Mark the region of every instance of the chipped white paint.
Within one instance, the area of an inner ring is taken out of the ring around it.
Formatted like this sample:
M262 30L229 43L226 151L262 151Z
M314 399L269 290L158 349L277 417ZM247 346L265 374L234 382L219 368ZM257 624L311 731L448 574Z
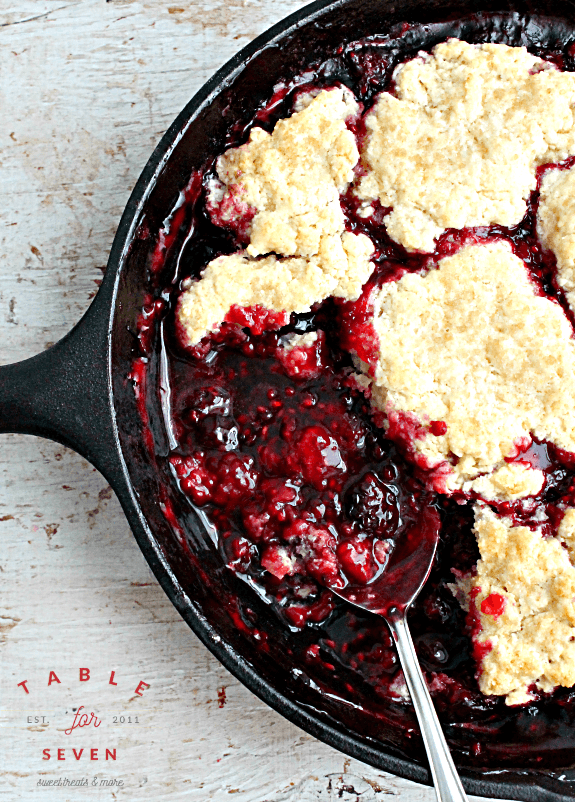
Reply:
M207 802L233 799L244 802L379 802L389 797L411 802L432 802L433 791L378 772L316 741L274 713L225 672L189 631L159 588L134 542L118 504L99 474L80 457L50 442L6 434L0 438L0 698L0 799L75 802L80 799ZM3 363L26 358L60 338L79 318L95 292L123 206L152 148L178 111L214 70L259 32L303 4L295 0L172 0L0 0L0 109L0 189L2 196L0 255L0 328ZM63 746L66 711L81 703L93 708L98 716L139 712L141 721L138 731L127 725L114 732L119 758L112 764L41 761L42 748ZM122 788L38 788L38 779L97 777L123 780ZM77 669L83 665L92 669L91 683L80 686ZM140 679L151 683L148 695L139 700L133 692ZM50 726L27 724L26 716L48 714ZM50 668L58 674L62 684L46 687ZM118 691L108 685L109 671L116 670ZM227 703L220 708L218 692L225 686ZM29 697L16 684L27 678Z

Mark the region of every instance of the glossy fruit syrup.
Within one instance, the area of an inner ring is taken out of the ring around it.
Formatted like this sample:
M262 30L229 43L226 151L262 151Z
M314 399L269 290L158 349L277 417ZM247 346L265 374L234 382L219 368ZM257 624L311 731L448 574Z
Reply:
M461 494L449 497L433 492L429 470L415 462L408 446L409 420L391 421L387 432L356 380L351 353L372 364L377 341L369 322L371 298L377 287L406 273L426 271L464 245L504 237L525 262L539 291L558 300L573 323L573 317L555 280L556 264L536 239L535 222L538 194L533 192L525 219L515 228L490 227L444 232L433 255L408 254L387 236L384 225L386 209L379 207L369 219L361 218L352 191L341 199L349 230L365 232L375 244L375 272L355 304L326 300L304 315L271 314L260 308L233 308L219 329L193 348L184 348L175 320L175 306L185 277L197 277L212 258L244 247L251 213L248 208L229 221L210 209L207 188L214 175L213 160L191 178L162 229L150 268L150 295L139 326L140 354L131 373L150 451L158 462L166 465L184 503L199 510L215 531L222 562L246 584L246 592L263 601L289 634L289 653L295 669L325 699L338 699L391 728L408 740L418 733L394 647L382 619L352 608L328 590L349 583L370 583L381 574L405 531L421 524L423 510L435 509L441 522L439 546L428 581L408 615L416 649L448 737L460 760L475 765L565 765L575 742L575 691L561 688L522 707L506 708L503 699L480 694L471 637L478 620L463 611L451 588L456 579L473 570L479 556L473 532L473 498ZM494 16L435 26L403 27L396 34L349 44L278 90L251 122L271 130L276 120L288 114L296 94L305 89L346 84L368 110L378 92L392 87L391 75L395 65L452 34L470 40L525 44L518 23ZM535 513L543 505L549 519L543 533L554 534L561 517L558 504L575 505L575 471L572 459L547 443L525 442L515 457L545 471L546 483L540 499L494 505L497 511L524 525L541 527ZM539 45L530 49L566 69L574 69L571 48L545 49ZM229 614L240 626L258 633L254 646L265 642L265 635L230 605ZM250 126L230 130L228 147L245 142ZM150 397L160 395L163 421L149 419ZM293 335L315 333L313 344L287 349ZM498 615L500 601L491 598L484 613ZM153 430L160 429L167 448L158 450ZM428 423L433 434L442 434L443 421ZM353 125L359 140L363 137L361 120Z

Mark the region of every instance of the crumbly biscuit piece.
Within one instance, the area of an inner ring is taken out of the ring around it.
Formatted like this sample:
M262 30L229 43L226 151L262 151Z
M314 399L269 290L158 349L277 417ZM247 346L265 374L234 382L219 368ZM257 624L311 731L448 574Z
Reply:
M535 470L521 463L507 463L489 475L481 476L469 483L469 488L466 482L462 488L465 492L471 490L479 495L484 499L489 501L506 500L514 500L525 497L539 495L545 480L542 470Z
M557 282L565 291L569 305L575 311L575 166L567 170L558 169L547 172L543 177L537 219L537 232L543 244L555 254L557 261Z
M568 550L571 560L575 565L575 508L567 508L558 528L558 536Z
M522 261L512 253L509 243L501 240L467 247L441 261L424 276L410 272L396 282L384 284L375 297L373 326L379 338L379 353L372 385L372 403L387 415L399 413L426 426L432 420L446 423L446 434L436 435L420 427L411 443L417 459L428 467L451 464L450 472L438 479L437 490L474 489L469 483L480 475L500 469L490 481L498 483L497 497L512 498L530 494L540 486L541 475L516 468L503 470L505 458L516 455L516 444L529 442L532 435L575 453L575 345L570 324L558 303L539 295Z
M318 331L311 331L304 334L298 334L294 333L289 335L288 336L281 345L284 350L288 352L296 348L308 348L314 345L318 339Z
M486 694L506 695L506 704L519 704L529 701L528 687L534 683L547 692L559 685L570 687L575 683L575 568L559 537L542 537L539 532L524 526L513 526L509 519L499 517L486 506L476 505L475 510L475 531L481 556L477 566L477 575L462 583L461 587L468 596L468 603L475 607L480 627L473 640L485 647L478 680L481 691Z
M308 105L288 118L279 121L271 134L258 127L252 129L249 140L244 146L229 150L218 159L217 172L228 193L232 187L245 203L257 210L251 226L250 242L246 250L251 257L273 252L279 255L310 257L319 254L322 238L343 233L345 226L339 197L353 179L353 170L359 159L355 138L345 125L345 119L357 115L359 107L350 91L343 88L322 91L314 97L307 95Z
M536 185L535 170L538 165L563 159L575 150L575 74L562 72L523 49L497 44L471 45L455 39L435 46L432 56L419 57L399 67L395 74L396 96L384 91L366 120L368 134L363 159L369 171L360 183L358 197L368 200L379 198L383 206L394 207L385 224L391 237L409 250L434 251L434 239L447 228L499 224L510 226L519 222L526 212L526 200Z
M208 332L217 328L234 304L244 307L259 305L275 311L308 312L313 304L331 295L352 299L357 298L374 267L369 260L373 248L369 239L357 237L347 231L340 237L336 236L324 238L319 254L310 258L294 257L281 260L272 255L259 260L252 259L243 252L220 257L210 262L199 281L190 282L180 297L177 315L189 346L198 343Z
M242 209L250 207L256 211L250 226L250 242L245 252L220 257L209 263L200 280L189 284L180 300L178 316L188 342L192 346L222 322L232 305L246 306L259 305L276 311L305 312L315 303L333 295L351 300L356 299L373 269L370 259L374 249L368 237L347 232L339 196L353 178L353 169L359 158L354 136L346 127L345 120L360 109L349 89L339 88L301 97L295 114L277 123L272 134L254 127L247 145L227 151L218 161L218 174L225 187L211 192L226 209L233 208L233 198L241 198ZM262 260L256 257L272 253Z

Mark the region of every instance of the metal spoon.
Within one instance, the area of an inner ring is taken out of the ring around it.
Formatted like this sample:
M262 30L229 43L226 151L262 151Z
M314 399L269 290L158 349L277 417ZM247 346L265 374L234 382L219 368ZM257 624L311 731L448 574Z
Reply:
M403 535L391 555L389 564L373 582L367 585L349 584L343 589L331 588L335 594L358 607L382 616L386 621L394 638L406 681L419 723L429 762L437 798L441 802L465 802L467 798L454 764L420 667L406 619L408 609L421 590L430 572L438 541L439 529L436 512L431 508L424 511L420 524Z

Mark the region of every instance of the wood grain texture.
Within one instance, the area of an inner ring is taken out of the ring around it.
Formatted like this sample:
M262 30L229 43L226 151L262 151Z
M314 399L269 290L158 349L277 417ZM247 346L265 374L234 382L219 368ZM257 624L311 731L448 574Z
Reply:
M194 637L161 591L134 542L118 503L102 477L79 456L51 442L8 434L0 437L0 700L0 799L71 802L88 797L98 800L216 802L233 799L244 802L370 802L396 798L409 802L432 802L433 791L374 770L323 745L284 720L233 679ZM0 191L2 195L0 254L0 329L3 364L28 357L55 342L76 323L96 292L120 215L143 165L168 124L204 81L242 46L273 23L304 4L291 0L21 0L0 2L0 109ZM104 721L95 733L64 736L76 709L82 703ZM119 758L105 763L71 760L69 747L116 745ZM38 787L38 780L84 777L123 781L122 787ZM42 761L43 748L67 747L67 761ZM121 714L139 716L140 724L111 726L111 717ZM140 698L133 693L141 679L151 685ZM79 682L79 667L90 667L90 682ZM49 724L27 723L33 715L44 715ZM47 687L50 669L61 679ZM27 679L28 695L16 683ZM118 686L108 684L113 669Z

